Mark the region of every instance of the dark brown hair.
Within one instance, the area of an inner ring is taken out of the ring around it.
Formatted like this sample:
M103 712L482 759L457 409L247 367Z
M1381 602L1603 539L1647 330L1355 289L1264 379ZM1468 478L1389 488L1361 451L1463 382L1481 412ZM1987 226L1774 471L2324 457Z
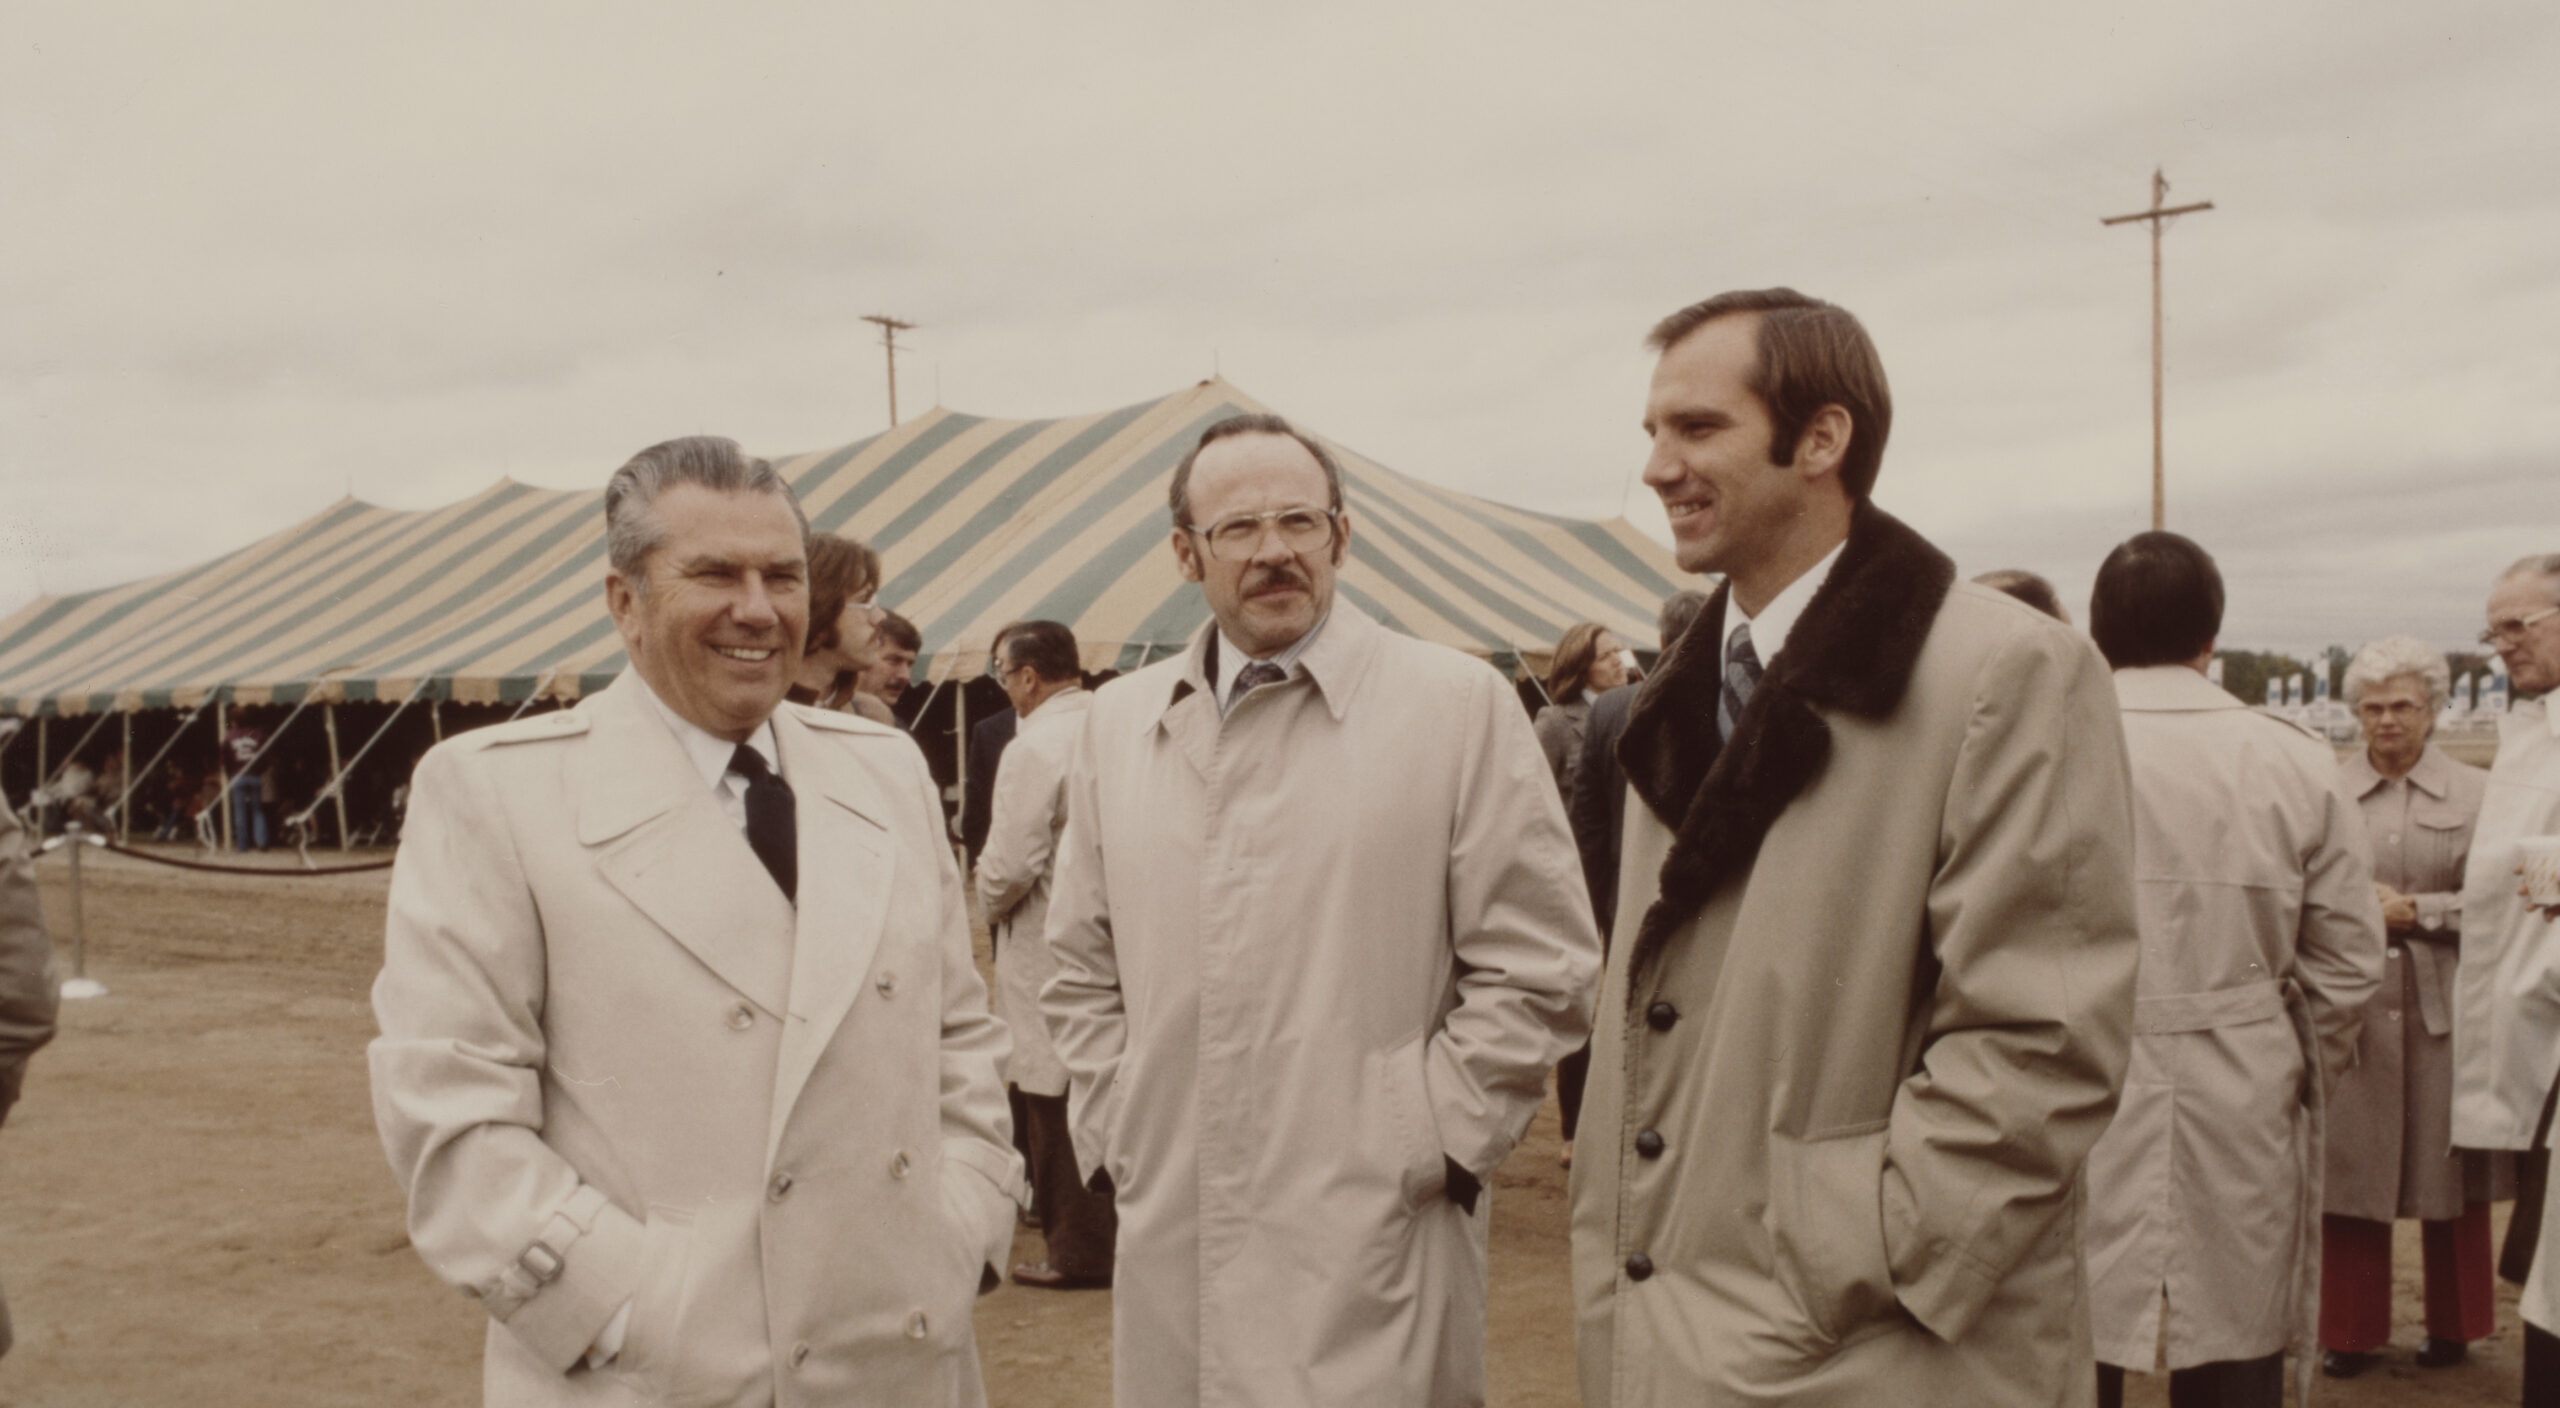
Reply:
M1826 405L1838 405L1849 415L1852 429L1838 477L1853 501L1867 500L1877 477L1892 418L1890 390L1880 359L1864 327L1847 310L1788 288L1728 291L1677 311L1660 321L1646 338L1648 347L1665 354L1706 323L1728 316L1756 314L1756 360L1745 382L1770 414L1772 430L1769 454L1772 464L1789 464L1812 417Z
M1546 677L1546 691L1551 702L1558 704L1570 703L1584 695L1590 672L1598 657L1597 644L1608 628L1599 623L1586 621L1570 626L1558 641Z
M2195 542L2175 533L2155 531L2135 535L2110 552L2098 571L2090 607L2090 632L2111 667L2116 669L2191 662L2213 643L2219 632L2225 604L2224 585L2212 557Z
M869 601L881 582L881 565L877 553L861 542L826 532L811 532L808 541L808 559L810 611L805 648L811 653L839 645L839 623L843 607L849 602Z

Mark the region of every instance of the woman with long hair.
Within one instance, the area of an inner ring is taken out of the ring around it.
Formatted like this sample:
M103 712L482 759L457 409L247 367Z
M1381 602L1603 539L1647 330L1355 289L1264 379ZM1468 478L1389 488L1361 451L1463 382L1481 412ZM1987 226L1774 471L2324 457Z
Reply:
M878 722L894 723L885 706L851 687L856 674L874 663L875 629L881 611L871 601L882 580L879 555L863 543L831 533L812 532L808 541L810 614L802 664L788 696L794 702L857 712Z

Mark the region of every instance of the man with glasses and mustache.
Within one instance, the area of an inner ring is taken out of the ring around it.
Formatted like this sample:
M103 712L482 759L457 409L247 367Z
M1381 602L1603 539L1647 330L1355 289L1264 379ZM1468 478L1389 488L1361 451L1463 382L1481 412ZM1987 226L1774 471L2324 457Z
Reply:
M2551 1284L2560 1221L2552 1212L2543 1164L2552 1117L2552 1096L2560 1068L2560 910L2529 904L2520 887L2520 841L2560 834L2560 710L2553 710L2551 692L2560 685L2560 552L2525 557L2500 576L2489 594L2481 643L2494 649L2506 665L2517 704L2498 721L2500 740L2474 832L2463 889L2461 954L2454 1025L2455 1086L2452 1143L2463 1148L2529 1150L2544 1155L2521 1168L2516 1224L2537 1235L2519 1311L2526 1324L2523 1402L2560 1405L2560 1289ZM2543 1183L2538 1230L2530 1221L2536 1182ZM2525 1240L2511 1227L2509 1249L2519 1252Z
M1116 1191L1115 1392L1120 1405L1482 1404L1487 1269L1484 1185L1541 1103L1547 1070L1584 1038L1600 959L1576 852L1527 718L1510 686L1482 662L1388 631L1334 591L1353 531L1331 455L1276 416L1243 415L1210 426L1171 479L1172 550L1211 611L1183 653L1097 690L1072 768L1046 932L1059 966L1041 1005L1070 1077L1071 1118L1081 1174Z

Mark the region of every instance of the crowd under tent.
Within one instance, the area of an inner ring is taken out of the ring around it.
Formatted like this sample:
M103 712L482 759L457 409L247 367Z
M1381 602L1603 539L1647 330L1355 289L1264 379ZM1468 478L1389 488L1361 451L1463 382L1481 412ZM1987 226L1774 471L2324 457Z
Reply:
M435 510L393 510L348 499L270 537L192 568L97 591L41 598L0 623L0 713L35 721L0 747L0 787L19 798L75 748L137 770L186 724L200 732L176 753L211 755L219 721L246 707L269 729L297 728L307 771L354 772L360 744L379 741L372 760L402 780L417 753L447 730L570 702L609 683L627 663L600 591L606 564L600 490L550 490L504 480L467 500ZM939 704L951 716L920 732L959 734L994 692L953 689L980 676L994 631L1013 619L1060 619L1076 631L1090 672L1126 670L1179 651L1207 609L1166 548L1169 472L1210 423L1267 406L1216 378L1152 401L1079 417L1004 421L940 409L843 448L777 459L814 527L862 539L883 557L881 602L917 624L925 644L903 716ZM1326 438L1341 464L1354 532L1339 592L1391 627L1475 654L1514 674L1541 668L1555 639L1574 622L1595 619L1632 644L1650 645L1658 602L1683 584L1666 551L1623 520L1584 521L1504 506L1404 476ZM940 773L953 770L955 749L927 747Z

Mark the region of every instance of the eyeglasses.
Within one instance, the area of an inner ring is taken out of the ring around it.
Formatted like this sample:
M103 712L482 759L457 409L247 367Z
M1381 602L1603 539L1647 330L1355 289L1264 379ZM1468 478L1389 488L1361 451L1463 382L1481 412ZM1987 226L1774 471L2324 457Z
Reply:
M1335 539L1337 512L1301 506L1254 513L1240 513L1223 518L1205 528L1183 525L1205 541L1212 557L1228 562L1249 562L1261 546L1267 526L1277 532L1284 547L1293 553L1309 553L1329 548Z
M2387 703L2377 701L2364 703L2358 706L2358 714L2367 718L2416 718L2426 713L2426 706L2413 701L2395 701Z
M2478 643L2484 646L2494 646L2502 643L2522 640L2528 629L2545 619L2560 613L2560 604L2522 617L2493 623L2478 636Z

